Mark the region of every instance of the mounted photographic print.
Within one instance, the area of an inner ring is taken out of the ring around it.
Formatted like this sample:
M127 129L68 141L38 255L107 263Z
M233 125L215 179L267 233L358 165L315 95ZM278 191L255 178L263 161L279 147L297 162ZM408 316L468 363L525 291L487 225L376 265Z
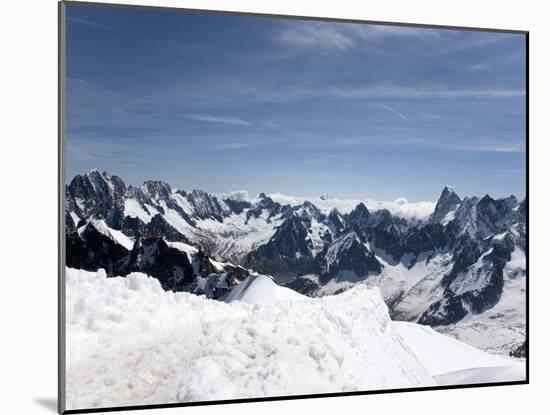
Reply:
M86 3L64 2L60 4L60 413L236 402L527 383L528 326L527 141L527 32Z

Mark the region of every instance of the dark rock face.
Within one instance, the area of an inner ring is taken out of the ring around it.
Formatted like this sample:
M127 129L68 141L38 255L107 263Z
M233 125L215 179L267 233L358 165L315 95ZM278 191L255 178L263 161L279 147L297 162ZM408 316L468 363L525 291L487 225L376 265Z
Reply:
M317 282L308 277L304 277L300 276L292 280L284 285L286 287L292 289L297 292L305 295L312 296L316 296L322 286Z
M418 255L425 252L431 252L445 248L452 242L452 235L450 232L446 232L445 228L439 224L428 224L425 226L413 229L409 229L405 236L404 236L402 252L409 252Z
M467 311L463 305L460 298L452 295L445 295L442 299L432 304L426 312L422 315L418 321L419 324L434 326L446 324L452 324L458 322L467 315Z
M451 324L460 320L468 313L479 314L492 307L498 303L501 297L504 285L503 268L511 258L511 253L514 248L513 242L507 238L496 242L488 241L484 242L468 240L462 241L455 253L455 261L450 273L444 276L441 283L445 290L442 300L435 303L420 317L419 323L435 326Z
M174 248L170 248L162 239L150 238L142 241L133 248L131 255L131 260L128 267L130 272L139 271L151 275L158 279L165 290L176 291L182 291L194 281L196 276L187 254Z
M329 223L334 227L334 235L336 236L342 232L345 228L346 226L344 218L340 215L336 209L333 209L329 214L327 220L328 218Z
M454 192L450 186L445 186L436 205L434 212L430 217L429 220L430 223L434 223L441 224L446 218L450 214L455 211L460 204L461 200L459 196Z
M370 213L366 206L362 202L357 205L355 209L347 215L346 220L351 226L355 224L360 225L369 223Z
M304 256L309 256L311 246L307 239L307 231L300 219L295 216L293 216L288 219L279 227L269 243L260 247L259 252L260 256L265 257L274 257L283 256L289 258Z
M522 358L526 358L527 356L527 341L525 341L510 352L509 354L511 357Z
M241 201L229 199L224 199L224 201L229 207L232 212L237 214L241 214L245 209L249 209L251 207L251 203L247 201Z
M105 269L109 277L126 275L132 272L143 272L159 280L163 289L171 291L186 291L206 295L212 298L219 298L229 290L250 275L250 271L242 267L230 264L214 265L207 253L200 248L196 248L196 252L191 256L167 244L162 238L152 237L137 240L131 251L129 251L96 230L90 223L80 234L75 232L67 236L67 267L96 271L100 268ZM198 284L199 279L206 279L203 285Z
M223 222L223 218L227 216L230 213L222 207L217 198L213 197L207 193L199 190L194 190L186 196L189 202L195 209L196 214L198 218L203 219L211 218L216 220L219 222Z
M182 234L174 228L164 219L162 215L156 214L147 225L143 226L143 231L140 233L146 237L157 237L155 238L165 237L168 241L190 243L188 239Z
M82 269L90 271L95 271L100 268L104 268L109 276L113 276L125 271L127 263L126 260L129 254L128 250L101 233L90 223L85 226L79 235L76 231L66 235L66 265L69 267Z
M81 218L98 217L104 218L110 226L116 229L120 229L124 210L124 198L126 191L126 187L123 181L116 176L111 176L105 172L100 172L97 170L93 170L85 175L77 175L71 182L67 188L66 194L67 206Z
M143 183L141 188L142 194L148 199L162 200L164 201L169 200L172 190L169 184L161 181L147 181Z
M320 283L325 284L333 278L353 281L366 279L369 275L378 275L381 271L381 265L373 253L369 251L362 236L354 232L350 232L339 237L329 249L321 256L320 265L321 272Z
M269 242L259 247L247 256L247 266L260 271L278 275L281 281L296 277L297 275L306 271L312 267L313 257L311 254L312 245L310 240L308 240L308 232L301 219L296 215L290 215L279 227Z

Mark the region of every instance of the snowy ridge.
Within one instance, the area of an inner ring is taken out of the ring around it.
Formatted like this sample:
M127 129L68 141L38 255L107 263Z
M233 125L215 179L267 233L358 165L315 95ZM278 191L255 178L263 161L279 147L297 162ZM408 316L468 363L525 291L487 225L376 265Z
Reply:
M131 251L134 245L134 241L120 231L113 229L108 226L104 220L93 219L89 222L78 229L78 234L81 235L87 227L91 225L95 229L100 233L105 236L106 236L129 251Z

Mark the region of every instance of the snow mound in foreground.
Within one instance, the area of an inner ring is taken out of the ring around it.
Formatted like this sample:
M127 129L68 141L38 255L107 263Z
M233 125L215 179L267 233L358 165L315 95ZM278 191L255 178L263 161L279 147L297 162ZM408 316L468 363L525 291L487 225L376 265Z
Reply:
M391 323L386 306L378 290L359 286L339 295L314 299L300 297L300 301L285 301L287 292L282 290L281 298L253 305L242 301L225 303L186 293L164 292L157 280L140 273L133 273L124 278L106 278L105 271L91 272L67 269L67 409L254 397L429 386L435 385L434 380L403 341ZM270 282L256 278L251 282L260 288Z

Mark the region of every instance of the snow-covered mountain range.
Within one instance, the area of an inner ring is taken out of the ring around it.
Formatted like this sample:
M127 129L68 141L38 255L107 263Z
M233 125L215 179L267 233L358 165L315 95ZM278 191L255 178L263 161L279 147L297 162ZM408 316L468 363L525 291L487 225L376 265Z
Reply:
M486 350L525 355L526 260L526 200L520 201L513 196L495 200L489 196L460 198L449 186L445 187L436 203L410 204L403 199L387 203L329 198L294 198L276 194L251 198L242 192L216 196L196 189L190 192L173 189L166 182L148 181L139 187L127 186L119 177L93 170L84 175L76 176L66 188L67 267L92 271L104 268L108 276L125 275L135 272L143 272L157 278L165 290L193 292L217 299L230 297L232 288L254 273L269 275L278 284L312 297L339 293L359 284L379 287L393 319L417 322L428 325Z

